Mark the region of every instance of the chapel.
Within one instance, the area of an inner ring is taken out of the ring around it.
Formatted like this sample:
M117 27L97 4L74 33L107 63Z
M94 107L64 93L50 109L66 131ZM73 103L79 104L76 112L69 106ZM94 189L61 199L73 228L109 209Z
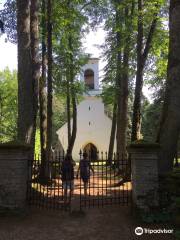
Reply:
M82 67L82 71L80 77L80 81L84 81L85 84L88 90L84 95L82 100L77 107L77 132L76 139L73 150L72 156L74 160L79 160L79 154L80 150L89 152L93 160L97 160L98 156L97 152L104 152L108 151L112 120L106 114L104 105L100 96L101 92L99 81L99 58L90 58L87 64ZM67 122L57 131L58 138L64 150L66 150L68 145L67 130Z

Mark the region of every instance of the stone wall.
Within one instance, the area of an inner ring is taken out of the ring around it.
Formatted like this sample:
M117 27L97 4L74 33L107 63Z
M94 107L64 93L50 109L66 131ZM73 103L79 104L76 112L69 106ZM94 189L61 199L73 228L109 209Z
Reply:
M155 144L153 145L144 144L142 145L136 144L132 144L129 148L129 152L131 156L131 160L132 182L132 194L133 202L136 206L137 208L145 210L149 210L150 208L158 206L158 156L159 146Z
M0 146L0 208L3 209L13 209L18 208L22 209L25 208L26 204L27 182L28 176L28 160L30 156L30 147L26 146L22 146L3 144L1 145Z

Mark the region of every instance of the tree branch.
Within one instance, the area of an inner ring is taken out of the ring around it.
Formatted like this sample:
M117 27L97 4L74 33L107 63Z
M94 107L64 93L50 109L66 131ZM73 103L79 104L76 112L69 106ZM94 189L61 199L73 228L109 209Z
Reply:
M81 9L79 10L81 11L88 6L92 4L92 1L89 2L83 5Z
M147 39L143 54L142 56L143 60L143 66L144 66L147 59L148 54L151 47L151 45L154 33L156 28L157 22L157 17L158 13L156 12L154 16L154 18L151 24L151 25Z

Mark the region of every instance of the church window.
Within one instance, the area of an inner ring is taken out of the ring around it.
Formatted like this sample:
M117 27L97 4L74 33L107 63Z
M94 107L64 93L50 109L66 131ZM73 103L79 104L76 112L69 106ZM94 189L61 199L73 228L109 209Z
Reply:
M91 124L91 122L89 122L89 127Z
M91 108L89 105L89 110L90 112Z
M85 86L89 89L94 89L94 74L93 70L89 69L88 69L84 72L84 76Z

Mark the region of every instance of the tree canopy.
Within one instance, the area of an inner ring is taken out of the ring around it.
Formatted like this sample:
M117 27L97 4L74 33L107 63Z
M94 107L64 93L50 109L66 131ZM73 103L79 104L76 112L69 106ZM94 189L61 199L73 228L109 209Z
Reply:
M168 27L169 5L168 1L162 0L142 1L128 0L124 1L112 0L91 1L85 0L66 0L62 1L52 0L33 0L29 1L19 0L7 0L0 12L1 16L0 27L3 34L4 30L8 40L14 43L18 43L18 85L15 78L16 72L10 73L8 69L1 72L1 89L0 93L1 109L1 141L6 141L17 138L33 144L36 131L40 131L41 147L46 153L51 151L51 147L55 142L55 133L58 127L67 122L68 126L68 139L69 145L67 150L71 153L76 139L77 125L77 106L79 97L86 90L84 85L79 82L78 76L81 72L82 67L87 61L90 56L83 51L82 39L89 30L98 27L100 23L106 32L106 38L104 43L101 47L102 55L106 62L102 84L102 97L106 107L106 112L112 120L112 126L108 158L112 158L113 148L120 154L126 155L126 146L131 141L143 139L155 142L157 140L166 145L162 132L166 132L164 125L168 125L169 111L179 111L173 107L178 104L173 100L173 105L169 102L173 95L172 90L178 95L178 89L173 88L179 79L171 79L170 73L175 77L175 73L171 71L173 46L174 42L173 35L175 31L172 24L177 24L173 18L175 2L170 1L170 17L169 21L170 31ZM151 103L144 97L142 89L146 85L152 90ZM170 129L176 132L176 141L172 144L177 145L179 133L178 129ZM11 87L16 90L11 94ZM117 143L114 148L115 138ZM172 162L173 152L170 157ZM8 113L9 108L13 110ZM157 128L160 128L157 135Z

